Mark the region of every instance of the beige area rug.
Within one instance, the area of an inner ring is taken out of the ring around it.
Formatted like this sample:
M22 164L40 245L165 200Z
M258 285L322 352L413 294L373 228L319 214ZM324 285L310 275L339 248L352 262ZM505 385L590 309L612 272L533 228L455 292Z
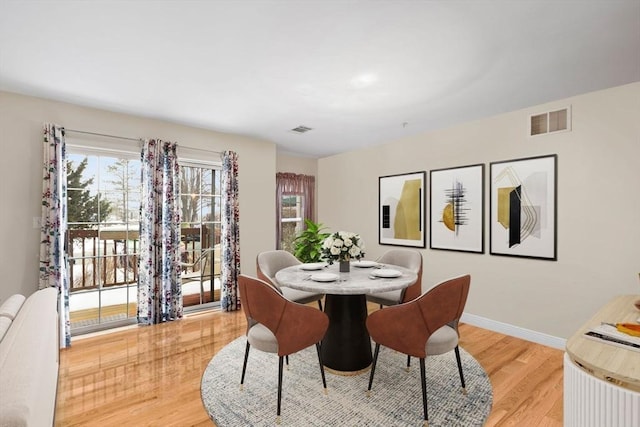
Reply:
M415 358L409 372L405 372L406 356L381 346L371 396L366 396L369 372L352 376L337 375L326 372L328 395L323 394L319 366L314 346L290 356L289 370L284 369L281 420L284 426L422 426L423 418L419 363ZM246 338L241 337L224 347L209 363L203 375L201 389L203 403L211 418L219 427L276 425L278 356L254 349L250 351L243 391L239 388ZM462 395L454 352L426 359L427 391L430 426L482 426L490 413L492 402L492 389L487 374L474 358L461 348L461 354L468 395Z

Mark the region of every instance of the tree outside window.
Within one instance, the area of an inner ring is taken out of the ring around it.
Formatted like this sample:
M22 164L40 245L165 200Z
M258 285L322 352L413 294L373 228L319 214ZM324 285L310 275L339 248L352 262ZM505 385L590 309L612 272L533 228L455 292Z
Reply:
M302 209L303 200L303 196L297 195L285 195L282 199L281 220L282 224L281 233L280 248L293 253L294 249L293 242L296 237L303 229L304 221Z

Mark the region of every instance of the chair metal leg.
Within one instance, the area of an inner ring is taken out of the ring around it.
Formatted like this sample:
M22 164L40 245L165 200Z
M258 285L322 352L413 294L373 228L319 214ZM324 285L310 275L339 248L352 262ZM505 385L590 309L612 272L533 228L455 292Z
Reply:
M407 361L406 372L409 372L410 369L411 357L410 355L407 355Z
M428 427L428 411L427 402L426 379L425 358L420 358L420 371L421 375L422 395L423 399L424 421L424 425Z
M371 369L370 377L367 392L367 396L370 396L370 392L372 387L372 384L378 357L380 348L380 344L376 343Z
M277 412L276 423L280 425L281 404L282 388L283 366L284 357L280 356L279 359L278 381L277 402Z
M458 345L454 348L458 367L462 388L463 392L466 396L467 392L464 377L462 367L460 354Z
M320 343L316 343L316 347L318 358L321 374L323 385L325 395L326 393L327 395L327 388L325 375L324 368L322 360L320 345Z
M323 308L321 299L320 299L316 302L318 302L319 310L322 311L323 311Z
M243 385L245 376L247 363L250 348L250 344L247 340L245 351L244 360L243 364L241 380L240 387L241 391L243 389Z

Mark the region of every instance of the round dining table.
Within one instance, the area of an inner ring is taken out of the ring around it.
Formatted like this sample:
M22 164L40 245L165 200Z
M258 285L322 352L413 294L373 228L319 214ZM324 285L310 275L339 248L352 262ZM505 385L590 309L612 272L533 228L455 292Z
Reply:
M277 272L275 278L279 285L310 292L325 294L324 312L329 316L329 326L321 345L321 353L324 366L337 373L346 374L356 374L367 369L371 365L372 359L371 341L366 327L367 309L366 294L391 291L405 288L417 281L417 273L403 267L392 265L382 265L369 261L353 261L349 272L339 272L338 264L328 265L317 265L302 264L285 268ZM393 275L398 277L378 277ZM319 268L313 270L308 268Z

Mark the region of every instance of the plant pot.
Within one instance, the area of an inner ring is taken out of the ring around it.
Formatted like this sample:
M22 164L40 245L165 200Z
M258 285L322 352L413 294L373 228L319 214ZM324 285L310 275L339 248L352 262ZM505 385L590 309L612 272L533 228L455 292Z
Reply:
M342 272L349 272L350 270L350 262L348 261L340 261L339 264L339 271Z

